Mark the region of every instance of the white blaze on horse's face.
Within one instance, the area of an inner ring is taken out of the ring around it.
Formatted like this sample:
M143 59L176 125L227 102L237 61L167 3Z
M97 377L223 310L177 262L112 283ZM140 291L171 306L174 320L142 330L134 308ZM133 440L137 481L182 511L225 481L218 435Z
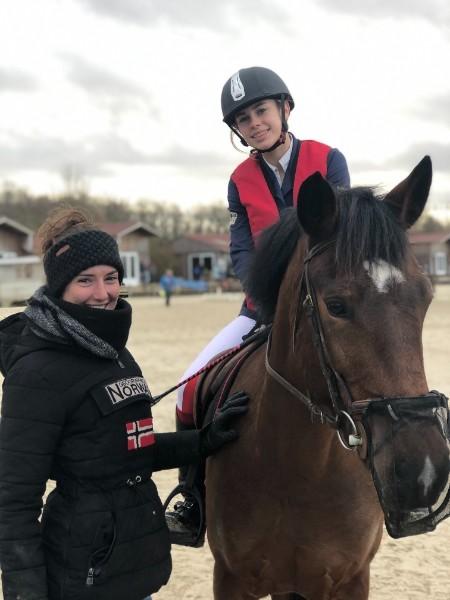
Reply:
M418 482L423 485L424 489L424 496L427 496L429 490L434 482L436 475L436 471L432 462L428 456L426 456L423 469L418 478Z
M363 265L376 287L380 293L387 293L390 285L397 283L402 283L405 279L404 275L398 268L391 265L382 259L371 263L364 261Z

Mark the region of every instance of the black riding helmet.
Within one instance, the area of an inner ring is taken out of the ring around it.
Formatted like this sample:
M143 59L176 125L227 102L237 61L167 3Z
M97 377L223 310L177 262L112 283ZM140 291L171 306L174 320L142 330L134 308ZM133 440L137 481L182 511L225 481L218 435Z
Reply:
M263 67L251 67L242 69L230 77L223 87L221 101L223 120L239 138L244 146L248 146L234 124L235 115L240 110L262 99L273 99L280 100L282 125L282 134L277 142L264 152L271 151L284 142L288 127L284 111L284 100L288 100L291 110L294 108L294 101L284 81L273 70Z
M274 98L280 100L282 96L289 101L292 110L294 107L294 101L284 81L273 71L267 68L261 67L251 67L242 69L230 77L225 84L222 91L221 100L223 120L230 127L233 123L236 112L262 99Z

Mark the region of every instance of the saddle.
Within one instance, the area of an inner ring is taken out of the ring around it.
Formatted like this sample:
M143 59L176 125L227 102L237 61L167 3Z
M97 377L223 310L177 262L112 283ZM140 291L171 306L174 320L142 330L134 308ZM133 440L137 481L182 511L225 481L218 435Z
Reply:
M207 364L215 365L208 369L198 377L194 391L193 400L195 425L198 429L212 421L216 412L228 396L238 373L245 361L262 345L266 342L270 331L270 326L262 325L246 338L234 354L220 361L220 357L230 353L229 349L217 355Z
M247 359L267 340L271 327L263 325L248 334L241 345L237 347L218 354L204 367L204 371L192 380L195 384L193 391L193 401L195 426L198 430L212 421L215 414L228 396L239 370ZM175 504L175 513L166 513L172 543L194 547L203 546L206 528L205 509L205 489L204 484L205 460L189 466L184 480L170 493L163 506L165 511L174 497L179 494L183 495L185 499L183 503ZM198 510L198 525L192 530L177 531L179 517L172 521L172 517L183 507L189 512L196 506Z

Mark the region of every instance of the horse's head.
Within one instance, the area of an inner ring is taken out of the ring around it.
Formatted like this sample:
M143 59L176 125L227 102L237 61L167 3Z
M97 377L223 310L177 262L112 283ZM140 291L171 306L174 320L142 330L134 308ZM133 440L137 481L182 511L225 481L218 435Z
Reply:
M301 188L298 205L299 222L307 234L310 253L307 257L306 280L307 293L312 296L313 323L326 370L330 368L329 387L336 390L338 404L349 412L351 421L363 415L364 429L361 424L358 433L368 435L370 463L389 531L396 536L435 527L435 521L430 515L431 506L438 504L443 513L448 510L448 500L439 499L448 484L449 458L447 431L447 399L440 395L429 394L424 369L421 337L424 318L432 297L431 285L420 269L407 242L405 232L420 216L427 200L431 182L431 160L426 156L409 176L383 198L376 198L367 190L353 190L336 194L319 173L310 177ZM322 244L335 239L328 252Z
M390 532L394 535L404 535L412 521L422 520L425 511L436 502L448 482L449 458L447 438L447 401L442 395L429 395L423 362L422 329L425 315L432 298L432 290L429 280L421 271L408 243L406 231L420 216L426 203L431 182L431 160L426 156L404 181L383 197L376 196L370 187L336 191L317 173L308 178L300 188L296 215L292 213L264 235L257 253L249 290L258 305L263 307L266 318L274 313L274 336L278 326L293 340L289 359L291 380L308 392L314 403L328 402L328 415L336 415L338 427L357 444L360 437L368 437L370 462ZM270 267L269 252L278 252L280 256L277 267ZM282 349L282 343L274 341L274 354ZM256 271L265 272L266 282ZM275 302L271 285L277 289Z
M310 261L310 278L314 286L320 318L335 370L344 378L354 398L367 398L377 396L395 396L425 394L428 389L424 372L421 336L424 318L432 297L432 290L429 280L421 271L407 242L406 229L418 219L426 203L431 182L431 160L426 156L406 179L383 198L375 196L371 189L359 188L337 192L318 174L311 176L300 189L298 205L298 219L308 238L309 249L329 240L336 240L330 248Z

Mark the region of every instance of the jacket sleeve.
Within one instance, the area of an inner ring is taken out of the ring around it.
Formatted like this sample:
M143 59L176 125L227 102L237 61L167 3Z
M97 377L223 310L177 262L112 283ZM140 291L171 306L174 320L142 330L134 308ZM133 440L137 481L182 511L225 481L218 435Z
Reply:
M166 469L170 469L198 462L201 458L200 453L200 442L198 429L185 431L155 434L155 450L153 466L153 471L157 471Z
M244 289L250 263L254 249L254 245L247 213L245 208L240 201L239 194L236 186L232 180L230 180L228 190L228 202L230 214L230 255L234 271L241 283Z
M39 374L28 374L25 383L23 372L17 369L4 381L0 428L0 564L2 571L3 594L5 600L15 600L22 598L29 600L48 600L46 568L39 521L42 508L42 499L50 472L52 460L62 427L61 398L55 398ZM50 409L58 406L56 416Z
M350 177L346 160L344 155L337 149L332 149L328 155L327 164L327 174L326 178L332 185L346 188L350 187Z

